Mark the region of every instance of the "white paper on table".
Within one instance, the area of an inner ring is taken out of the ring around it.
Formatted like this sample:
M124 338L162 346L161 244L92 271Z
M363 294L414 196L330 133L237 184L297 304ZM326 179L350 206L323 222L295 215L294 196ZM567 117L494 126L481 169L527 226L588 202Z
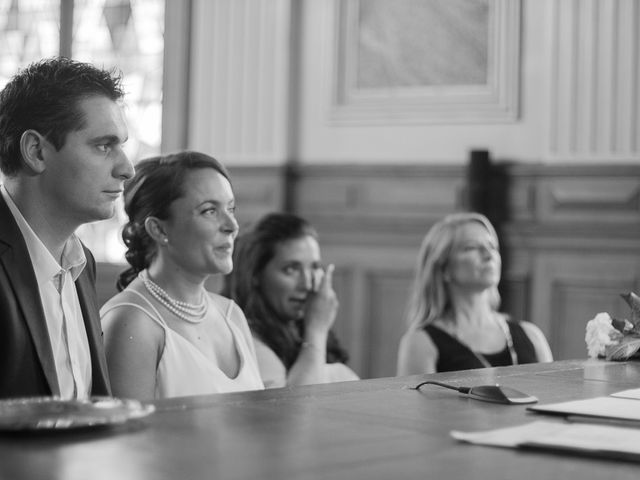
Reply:
M592 424L543 421L535 421L519 426L480 432L469 432L451 431L452 437L460 441L481 445L516 448L520 447L593 453L608 456L617 456L630 457L636 460L640 459L640 430L606 425Z
M539 405L528 407L528 410L542 413L561 414L561 415L590 417L602 419L611 419L635 422L640 421L640 405L637 401L633 399L609 396L607 397L598 397L590 399L563 402L551 404Z
M451 436L457 440L469 443L492 446L515 448L533 438L547 435L551 436L566 426L562 423L545 421L536 421L522 425L486 431L472 432L450 431Z
M640 389L630 389L611 394L610 396L615 397L621 398L636 399L640 399Z

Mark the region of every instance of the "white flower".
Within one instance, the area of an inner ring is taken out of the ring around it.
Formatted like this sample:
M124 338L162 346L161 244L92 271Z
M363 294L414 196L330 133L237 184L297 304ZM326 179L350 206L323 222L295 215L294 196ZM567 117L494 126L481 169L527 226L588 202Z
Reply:
M597 314L594 318L587 323L585 338L589 357L594 358L605 355L605 347L612 345L617 345L623 337L622 333L615 329L612 325L612 319L608 313L604 312Z

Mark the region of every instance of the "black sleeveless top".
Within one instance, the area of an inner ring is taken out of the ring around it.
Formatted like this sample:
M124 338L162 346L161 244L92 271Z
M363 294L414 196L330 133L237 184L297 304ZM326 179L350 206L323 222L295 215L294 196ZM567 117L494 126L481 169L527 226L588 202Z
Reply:
M484 368L484 364L479 360L478 356L482 357L492 366L507 366L512 365L511 355L507 346L501 351L494 354L486 354L474 353L464 344L443 330L433 325L428 325L423 328L431 338L439 353L436 368L437 372L444 372L469 369ZM518 364L533 363L538 361L533 344L518 322L508 320L507 323L512 337L514 349L517 355Z

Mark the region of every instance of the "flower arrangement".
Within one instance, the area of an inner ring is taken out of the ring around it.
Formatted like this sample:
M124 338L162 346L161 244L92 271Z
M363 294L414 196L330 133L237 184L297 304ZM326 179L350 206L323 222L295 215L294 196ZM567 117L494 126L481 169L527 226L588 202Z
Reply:
M619 319L613 318L606 312L599 313L587 323L585 338L589 357L594 358L603 357L609 360L626 360L639 353L640 347L640 297L632 292L622 293L621 296L631 308L631 319Z

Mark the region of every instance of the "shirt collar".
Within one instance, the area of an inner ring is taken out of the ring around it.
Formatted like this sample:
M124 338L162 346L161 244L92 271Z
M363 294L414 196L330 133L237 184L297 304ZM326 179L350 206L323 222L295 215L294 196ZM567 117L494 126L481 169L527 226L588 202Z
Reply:
M64 245L62 256L62 265L59 264L32 229L23 216L4 186L0 184L0 191L14 217L23 236L29 252L38 283L49 281L63 270L69 270L75 282L82 272L86 264L86 257L80 241L74 233Z

